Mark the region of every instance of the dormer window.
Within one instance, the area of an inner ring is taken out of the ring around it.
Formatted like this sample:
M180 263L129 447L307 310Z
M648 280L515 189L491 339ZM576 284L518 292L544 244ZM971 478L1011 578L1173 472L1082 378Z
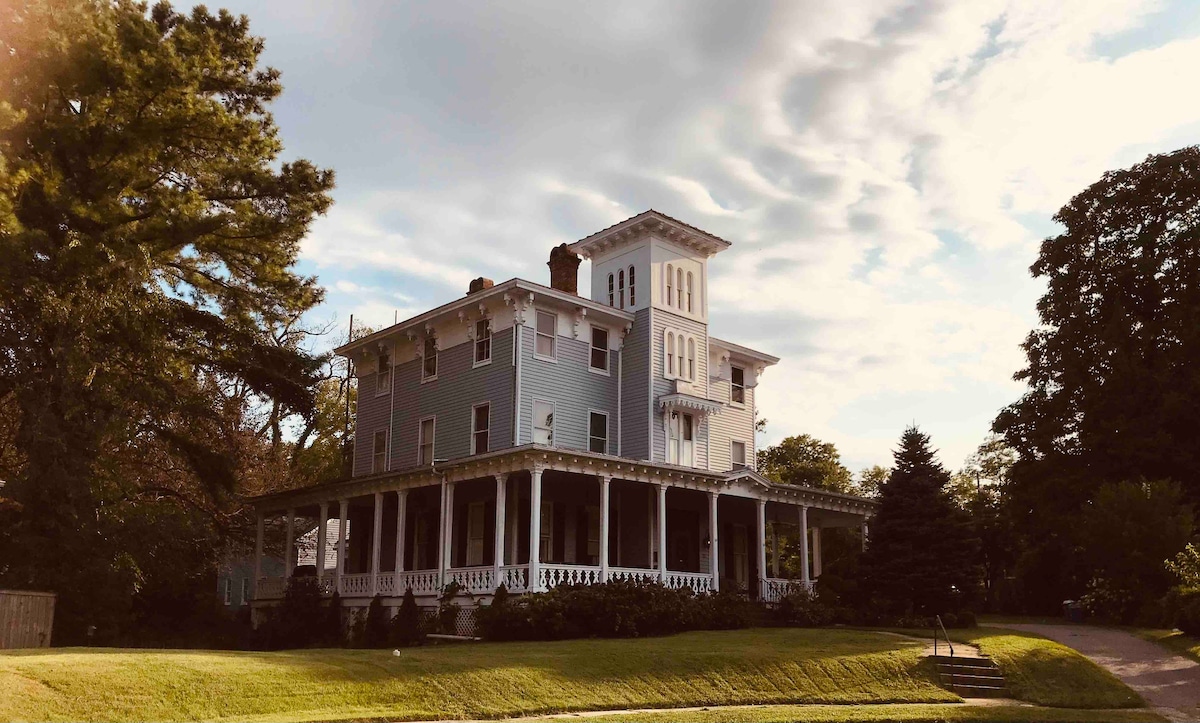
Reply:
M487 318L476 321L474 331L475 335L474 350L474 364L479 365L491 362L491 321Z
M741 367L733 366L731 369L731 385L730 398L732 403L741 404L745 404L745 370Z
M376 394L379 395L384 394L390 391L391 379L391 369L390 356L386 351L381 351L378 358L377 363Z
M629 306L632 308L636 305L635 288L635 268L631 265L628 269Z
M618 272L618 292L619 308L624 309L625 305L625 272L623 269Z
M666 303L669 307L673 305L674 295L673 289L674 269L673 265L668 264L666 268Z
M428 337L424 340L423 347L422 381L428 381L436 378L438 373L438 354L436 338L432 337Z
M614 306L614 276L611 272L608 276L608 302L610 307Z

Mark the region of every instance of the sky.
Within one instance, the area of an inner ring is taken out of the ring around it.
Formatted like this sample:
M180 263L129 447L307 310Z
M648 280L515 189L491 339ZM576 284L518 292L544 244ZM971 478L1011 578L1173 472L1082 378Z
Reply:
M305 239L299 270L318 277L328 295L311 320L344 331L349 317L378 328L462 296L473 276L548 282L548 251L652 207L729 240L734 246L710 260L710 333L782 357L762 378L756 401L767 425L760 444L803 432L836 444L850 469L889 463L903 428L914 423L930 434L947 468L956 469L985 437L998 410L1020 397L1021 342L1034 326L1042 284L1028 274L1042 239L1057 232L1053 214L1105 171L1200 140L1200 3L1132 0L811 1L763 2L360 2L228 0L209 4L249 15L253 32L265 38L264 62L280 70L285 91L272 108L289 159L305 158L336 171L335 205Z

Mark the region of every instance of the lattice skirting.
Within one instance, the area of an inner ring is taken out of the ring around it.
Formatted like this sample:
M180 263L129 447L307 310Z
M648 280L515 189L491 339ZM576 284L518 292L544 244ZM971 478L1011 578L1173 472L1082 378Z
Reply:
M460 607L457 612L453 631L440 631L438 617L439 613L437 608L425 608L421 610L422 616L421 620L422 631L428 634L442 632L467 637L473 637L477 635L477 607Z

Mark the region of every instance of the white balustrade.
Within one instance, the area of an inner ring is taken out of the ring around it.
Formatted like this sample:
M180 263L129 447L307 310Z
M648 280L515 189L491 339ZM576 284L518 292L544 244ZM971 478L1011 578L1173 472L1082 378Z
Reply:
M345 574L340 577L339 591L342 596L369 596L371 591L371 573L360 573L358 574Z
M712 588L712 578L711 574L699 573L668 571L664 583L666 587L675 589L690 588L693 592L698 594L710 592Z
M811 595L813 591L813 582L806 583L800 580L794 580L774 578L767 578L762 581L762 594L761 598L763 602L772 603L778 602L787 595L802 592Z
M497 586L495 579L495 568L491 566L474 566L472 567L453 568L448 571L449 579L457 583L463 591L472 594L489 594L494 592Z
M439 594L439 572L435 570L424 570L422 571L408 571L400 573L399 586L400 593L404 594L410 587L415 595Z
M575 565L551 564L546 563L539 566L539 583L541 589L547 589L561 585L587 585L600 583L601 570L599 567Z
M385 596L389 596L393 595L395 577L395 573L390 571L386 572L381 571L377 576L377 585L376 589L378 594Z
M609 581L616 581L641 582L656 582L660 579L658 570L637 568L624 568L614 567L609 569Z
M283 597L286 589L287 582L286 578L280 577L263 577L258 580L256 588L255 599L273 599Z
M522 592L527 589L528 579L528 565L511 565L501 567L501 581L509 592Z

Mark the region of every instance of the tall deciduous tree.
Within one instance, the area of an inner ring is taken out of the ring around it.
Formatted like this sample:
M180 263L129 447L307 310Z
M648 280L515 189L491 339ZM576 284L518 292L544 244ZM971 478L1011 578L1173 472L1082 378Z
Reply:
M934 614L954 610L971 601L978 585L978 540L966 515L954 505L947 489L951 477L937 460L928 436L912 426L903 433L900 447L894 454L894 467L887 482L881 489L879 510L872 521L868 546L862 560L863 586L869 594L865 596L890 614Z
M803 434L786 438L776 445L758 451L758 471L779 483L810 487L840 492L849 492L851 485L851 473L842 463L835 445L821 441L807 434Z
M161 2L151 9L125 0L32 0L0 14L0 344L0 398L13 400L20 471L5 488L18 510L5 538L0 573L11 583L59 590L63 640L78 636L94 606L96 591L122 575L133 578L125 553L100 528L113 497L122 497L120 452L133 448L163 455L216 503L232 498L238 477L240 426L228 400L253 398L291 413L311 411L319 361L294 344L278 344L270 330L288 327L322 298L316 282L291 270L312 218L329 208L333 174L302 160L280 163L281 144L266 105L281 92L278 72L257 65L264 43L249 33L247 18L197 8L185 16Z

